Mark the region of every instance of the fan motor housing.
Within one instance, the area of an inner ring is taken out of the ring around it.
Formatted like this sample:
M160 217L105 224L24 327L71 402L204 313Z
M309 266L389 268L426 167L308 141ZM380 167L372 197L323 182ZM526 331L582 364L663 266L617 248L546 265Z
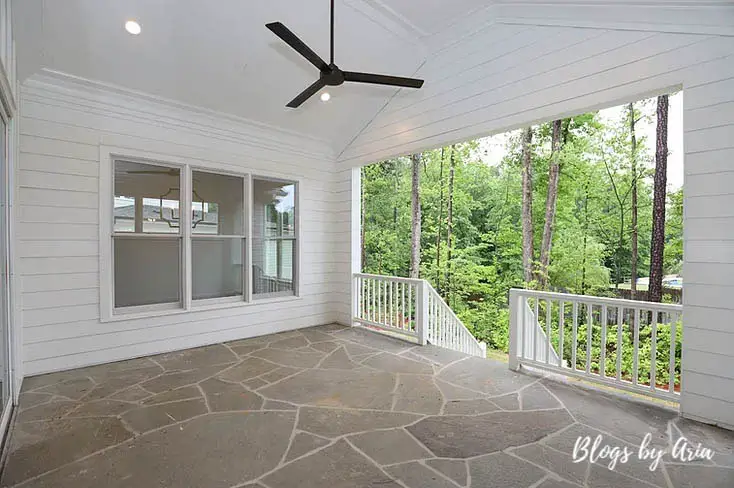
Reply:
M337 86L343 84L345 80L344 74L336 65L332 63L329 67L328 71L320 71L320 78L324 81L326 85L333 86Z

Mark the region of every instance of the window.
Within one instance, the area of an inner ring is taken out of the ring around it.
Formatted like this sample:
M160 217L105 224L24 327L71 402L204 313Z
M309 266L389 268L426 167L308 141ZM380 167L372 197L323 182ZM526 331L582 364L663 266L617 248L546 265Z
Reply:
M192 296L195 300L244 296L245 243L244 178L192 170L192 193L191 197L192 213Z
M261 179L254 179L253 184L253 294L261 296L286 296L295 294L294 277L294 266L297 246L295 218L296 214L296 183Z
M180 204L181 168L124 161L116 161L114 169L113 233L112 238L114 269L114 308L163 304L180 306L182 301L181 271L182 241L180 221Z
M109 293L102 300L103 316L111 319L113 315L156 313L160 310L190 310L200 306L217 306L221 303L241 303L264 298L296 295L297 274L296 183L194 168L184 163L177 165L110 156L112 168L100 180L102 194L109 195L105 190L111 179L114 192L111 204L105 203L110 217L100 231L112 239L110 247L101 254L100 268Z

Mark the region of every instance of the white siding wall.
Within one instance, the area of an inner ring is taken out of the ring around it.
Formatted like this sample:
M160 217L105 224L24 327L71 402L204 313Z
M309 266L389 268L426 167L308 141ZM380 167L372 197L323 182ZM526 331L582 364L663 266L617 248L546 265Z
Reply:
M334 229L334 257L340 262L340 268L346 270L343 274L334 277L334 282L339 284L340 294L336 297L339 301L336 310L338 322L345 325L351 325L353 315L351 307L352 301L352 284L351 273L360 272L359 255L360 250L359 246L360 238L359 232L360 218L359 208L360 198L358 172L355 179L355 175L351 167L336 173L339 191L334 194L335 199L334 208L339 209ZM353 195L356 195L356 200L353 200Z
M343 259L344 250L334 244L350 214L332 209L349 188L340 176L334 177L334 153L323 143L236 120L230 120L86 84L39 77L26 80L21 91L21 149L18 179L17 268L20 276L23 334L23 363L25 376L42 373L325 323L335 320L344 290L340 280L348 266ZM185 159L196 165L212 166L300 180L301 298L288 301L125 321L100 322L98 188L100 145L125 148L163 160L168 156Z
M734 427L734 277L734 36L653 32L649 23L641 31L554 26L494 24L471 29L459 40L444 34L446 42L416 75L427 79L424 89L390 103L341 155L339 165L343 170L394 156L504 131L522 126L655 95L674 87L684 87L685 165L685 266L683 380L682 411L685 415ZM731 9L720 12L732 20Z

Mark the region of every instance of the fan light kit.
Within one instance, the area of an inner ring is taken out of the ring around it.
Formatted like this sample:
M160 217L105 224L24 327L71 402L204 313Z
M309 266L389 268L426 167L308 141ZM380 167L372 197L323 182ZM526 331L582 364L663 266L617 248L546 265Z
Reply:
M137 35L140 34L141 30L139 23L133 20L128 20L125 24L125 28L127 32L133 35Z
M296 108L326 86L337 86L347 82L353 82L386 85L396 87L422 88L424 80L369 73L342 71L334 62L334 0L331 0L330 45L330 63L328 64L312 50L291 31L280 22L267 23L266 27L312 64L319 69L319 79L288 103L287 107ZM321 96L321 101L329 101L330 95L325 91Z

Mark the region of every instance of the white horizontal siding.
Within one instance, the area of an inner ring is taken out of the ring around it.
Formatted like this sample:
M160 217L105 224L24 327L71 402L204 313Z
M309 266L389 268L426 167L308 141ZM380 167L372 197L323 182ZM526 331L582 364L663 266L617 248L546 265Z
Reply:
M350 187L334 174L334 157L329 146L286 133L268 133L266 129L224 124L168 107L143 107L126 97L123 104L119 94L95 92L69 85L59 86L31 78L22 89L21 152L18 181L16 238L22 324L24 373L30 375L325 323L336 319L350 281L343 278L349 267L349 249L334 248L351 216L339 206ZM248 171L258 175L300 179L301 298L273 303L256 304L123 321L100 323L99 250L99 172L100 144L147 153L154 159L179 158L204 167Z
M572 9L562 9L545 22L532 5L503 11L526 20L498 25L481 24L481 19L466 19L466 28L454 25L453 35L434 35L435 53L416 74L427 79L423 89L389 103L340 155L338 164L343 170L392 157L627 102L683 86L685 167L684 238L684 382L681 409L685 415L730 426L734 425L734 401L723 390L734 391L734 377L721 371L734 371L734 196L734 37L725 34L731 32L733 10L729 4L708 17L697 17L696 10L665 10L658 19L648 16L642 24L634 26L634 15L624 7L586 10L597 29L579 22L580 13L571 15ZM614 13L605 20L593 16L602 11ZM345 302L338 312L348 317L349 308ZM673 23L685 17L689 27Z

